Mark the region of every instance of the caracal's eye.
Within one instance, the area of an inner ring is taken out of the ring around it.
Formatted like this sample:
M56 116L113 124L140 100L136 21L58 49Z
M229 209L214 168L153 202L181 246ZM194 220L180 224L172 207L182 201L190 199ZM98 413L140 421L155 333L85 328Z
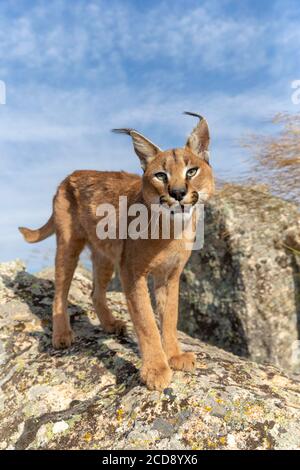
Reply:
M187 178L191 178L196 175L197 171L198 173L198 168L196 167L194 168L189 168L191 169L187 170L186 175Z
M162 172L159 172L154 175L158 180L159 180L163 182L167 182L168 181L168 177L166 173Z

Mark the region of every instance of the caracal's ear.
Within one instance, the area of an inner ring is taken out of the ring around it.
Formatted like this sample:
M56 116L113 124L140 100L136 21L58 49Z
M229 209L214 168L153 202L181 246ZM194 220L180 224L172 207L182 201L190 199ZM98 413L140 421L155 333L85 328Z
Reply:
M208 124L205 118L198 114L189 112L184 112L184 114L194 116L199 118L199 122L197 126L193 130L188 139L185 146L191 149L193 153L197 155L208 163L209 161L209 151L208 151L210 139Z
M159 152L163 151L152 142L134 129L123 128L121 129L112 129L112 132L117 133L126 134L131 136L133 143L134 149L140 160L142 168L145 170L147 164L155 158Z

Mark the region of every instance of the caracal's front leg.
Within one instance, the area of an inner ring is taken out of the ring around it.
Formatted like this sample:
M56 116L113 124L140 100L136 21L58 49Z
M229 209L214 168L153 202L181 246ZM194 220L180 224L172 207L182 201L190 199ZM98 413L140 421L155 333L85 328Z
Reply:
M152 308L148 290L147 281L145 277L134 278L132 272L126 269L121 267L121 275L123 287L127 299L128 307L138 339L142 358L142 367L140 373L141 378L150 390L162 390L168 386L171 380L172 373L162 346L159 330L157 326Z
M182 352L178 341L177 334L178 310L179 284L181 271L175 271L171 276L167 277L164 276L155 278L155 290L157 310L161 321L162 341L163 347L170 365L174 370L185 370L190 371L194 369L196 361L195 354L190 352Z

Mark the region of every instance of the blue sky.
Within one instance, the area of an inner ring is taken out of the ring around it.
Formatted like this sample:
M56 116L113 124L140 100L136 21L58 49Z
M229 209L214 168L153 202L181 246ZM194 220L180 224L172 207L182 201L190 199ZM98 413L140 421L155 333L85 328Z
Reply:
M238 147L238 140L243 135L254 132L269 132L268 119L278 111L299 112L299 108L291 102L291 82L300 78L300 3L293 0L280 0L138 1L63 0L43 1L8 0L0 3L0 79L6 83L6 105L0 105L0 208L1 212L0 261L18 257L27 260L32 271L50 263L54 245L54 238L35 246L24 244L16 229L18 225L37 227L45 222L51 211L51 201L57 185L69 172L83 168L139 171L139 165L128 139L109 133L112 127L135 127L164 148L181 146L195 123L193 119L180 114L186 109L206 115L210 125L212 138L211 159L217 177L239 180L248 167L245 153Z

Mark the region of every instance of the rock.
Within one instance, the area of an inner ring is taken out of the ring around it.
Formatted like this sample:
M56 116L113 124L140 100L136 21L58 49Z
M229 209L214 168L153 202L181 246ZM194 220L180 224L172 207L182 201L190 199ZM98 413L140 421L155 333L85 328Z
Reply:
M64 421L59 421L55 423L54 424L52 430L53 434L57 434L65 431L69 428L69 424Z
M197 356L197 369L192 373L175 372L170 386L162 393L147 390L140 382L138 370L140 363L136 340L127 313L126 306L122 293L109 293L109 303L116 316L128 322L128 336L119 338L105 334L99 326L92 308L90 296L91 281L78 270L72 286L74 294L70 307L77 342L68 350L56 351L51 346L51 328L49 305L41 302L44 298L53 298L53 271L48 269L47 278L29 275L19 263L0 264L1 300L1 340L2 362L0 374L0 449L7 449L265 449L300 449L300 382L287 376L281 371L270 365L258 365L180 332L180 339L184 349L194 351Z
M228 185L219 191L207 206L205 214L205 237L203 250L194 251L183 275L180 292L181 298L180 328L191 335L232 352L258 362L271 362L293 373L300 373L300 344L298 340L300 329L300 218L298 207L271 195L260 188Z

